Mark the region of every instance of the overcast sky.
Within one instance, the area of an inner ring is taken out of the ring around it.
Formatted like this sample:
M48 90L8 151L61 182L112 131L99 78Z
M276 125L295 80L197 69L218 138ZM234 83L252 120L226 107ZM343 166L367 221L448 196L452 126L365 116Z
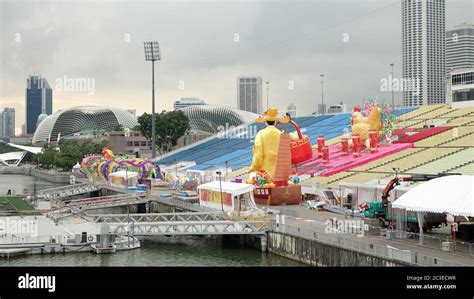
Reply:
M324 91L325 103L337 104L341 101L351 106L365 98L374 97L391 99L389 93L380 91L380 80L390 74L390 63L395 63L395 76L401 76L401 0L382 0L240 1L35 1L1 0L0 72L0 109L13 106L16 110L16 127L19 134L25 115L25 88L28 75L37 74L47 79L53 88L53 111L79 105L106 105L129 109L136 109L138 114L151 111L151 63L144 61L143 40L158 40L162 51L162 60L156 63L156 89L157 111L172 109L173 101L182 97L198 97L210 104L218 104L236 107L236 77L240 75L260 75L264 81L270 81L270 105L284 110L289 102L296 102L299 115L314 112L321 99L320 73L325 75ZM474 8L472 0L446 0L446 28L465 22L473 23ZM95 81L95 93L61 91L56 88L57 78L87 78ZM396 93L396 103L401 105L401 94ZM295 89L288 89L292 81ZM264 87L263 100L267 96Z

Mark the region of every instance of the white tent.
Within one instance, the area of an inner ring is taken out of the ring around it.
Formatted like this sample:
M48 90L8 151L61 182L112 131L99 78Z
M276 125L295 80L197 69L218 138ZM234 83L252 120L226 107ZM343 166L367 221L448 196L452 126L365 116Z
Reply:
M254 185L241 183L237 183L224 181L221 182L217 181L211 181L213 182L206 183L198 186L198 189L206 189L216 191L220 191L234 195L238 195L249 192L252 192L254 188Z
M257 209L253 195L254 185L248 184L223 181L213 181L198 186L200 205L211 208L220 210L222 208L226 211L238 211L238 198L242 195L246 202L247 207L251 209ZM221 196L221 189L223 194Z
M440 177L423 183L413 188L398 198L392 205L393 208L402 209L418 212L447 213L456 216L474 216L474 176L460 175L453 175Z

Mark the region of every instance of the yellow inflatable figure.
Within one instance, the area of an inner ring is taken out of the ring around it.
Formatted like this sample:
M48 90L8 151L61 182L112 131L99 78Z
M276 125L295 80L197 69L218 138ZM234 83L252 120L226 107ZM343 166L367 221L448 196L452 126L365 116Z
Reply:
M253 150L253 159L250 171L264 171L268 174L270 178L274 178L276 162L279 146L281 131L275 126L277 122L284 123L289 121L288 117L281 118L277 117L279 111L275 108L271 108L266 111L264 117L259 117L256 122L266 122L266 128L259 131L256 135Z
M364 117L360 111L361 110L357 110L352 113L352 134L359 134L360 138L361 144L365 144L366 148L370 148L369 130L375 130L379 134L381 127L381 116L382 110L378 107L373 109L368 117ZM352 142L350 139L350 145L352 148Z

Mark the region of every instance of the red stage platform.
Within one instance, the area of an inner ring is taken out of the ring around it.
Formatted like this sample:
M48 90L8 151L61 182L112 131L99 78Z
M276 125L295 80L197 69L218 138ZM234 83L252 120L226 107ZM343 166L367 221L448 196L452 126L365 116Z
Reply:
M371 153L366 149L362 150L360 157L354 158L351 151L347 154L342 153L340 144L329 146L329 162L325 163L319 158L316 150L315 149L312 158L308 161L297 165L296 169L298 174L306 174L324 176L324 177L333 175L360 166L403 150L414 147L413 143L451 129L454 127L448 126L443 127L437 127L422 129L401 129L393 131L393 136L397 136L398 140L391 144L385 144L379 145L378 151Z

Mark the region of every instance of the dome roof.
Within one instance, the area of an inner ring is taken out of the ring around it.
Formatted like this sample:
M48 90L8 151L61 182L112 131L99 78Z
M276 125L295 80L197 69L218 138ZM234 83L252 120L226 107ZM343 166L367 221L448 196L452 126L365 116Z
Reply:
M48 140L57 142L58 134L62 137L71 137L82 134L96 132L103 132L113 130L118 124L125 128L132 128L138 125L137 118L130 113L122 109L109 107L87 106L71 107L64 110L58 111L42 120L36 130L32 140L33 145Z
M42 121L48 117L48 114L43 113L39 115L37 121L37 125L39 125Z
M219 126L227 127L225 126L238 126L255 121L258 115L251 112L246 111L224 106L212 105L195 105L179 109L189 118L190 122L191 130L202 131L204 132L215 133L219 132Z

